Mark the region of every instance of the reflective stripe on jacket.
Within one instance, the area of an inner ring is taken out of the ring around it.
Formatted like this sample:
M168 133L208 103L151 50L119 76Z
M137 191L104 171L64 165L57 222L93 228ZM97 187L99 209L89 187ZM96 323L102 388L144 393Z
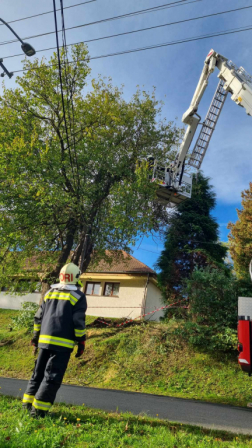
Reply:
M75 341L80 342L86 340L85 319L85 315L87 307L86 298L85 294L78 290L73 290L51 289L45 296L41 305L35 316L34 323L34 333L39 336L38 346L41 348L45 348L53 350L73 350Z

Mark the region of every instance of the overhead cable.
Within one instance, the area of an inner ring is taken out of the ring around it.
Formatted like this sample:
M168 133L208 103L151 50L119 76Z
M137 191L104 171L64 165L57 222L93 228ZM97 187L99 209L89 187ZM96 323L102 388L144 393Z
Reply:
M216 16L230 13L247 9L252 8L252 4L251 6L247 6L220 12L196 17L168 23L135 30L106 36L91 39L66 45L66 46L70 46L77 45L83 43L88 43L116 37L132 34L149 30L156 29L169 26L174 25L185 23L187 22L199 20ZM41 52L43 52L56 49L56 47L50 47L48 48L43 49L39 50L36 50L36 53ZM7 56L4 59L21 56L23 56L23 53L19 53L19 54Z
M205 244L210 245L216 245L220 246L223 242L207 242L192 240L191 239L189 243L188 240L184 240L189 244L186 245L189 245L191 243L196 243L201 245ZM164 250L164 249L159 250L161 251L153 251L142 248L137 248L139 249L135 249L134 252L139 251L145 251L159 255L161 255L161 252L165 251ZM180 243L184 241L180 241L179 241Z
M25 17L23 18L17 19L10 21L8 21L9 24L34 18L45 15L49 14L54 13L54 10L49 10L51 11L48 11L30 16ZM89 0L87 1L86 1L76 4L65 7L64 8L64 9L68 9L76 7L90 3L96 2L98 0ZM56 11L60 11L62 9L56 9ZM0 26L4 25L1 22Z
M170 46L172 46L189 42L197 41L206 39L214 37L219 37L225 35L229 35L248 31L252 31L252 25L241 28L237 28L216 33L205 35L188 38L182 40L172 41L165 43L158 44L149 46L132 49L119 52L111 53L90 57L84 60L80 60L77 62L87 62L91 60L99 59L132 53L160 48ZM43 65L42 67L33 68L29 69L25 69L13 71L13 73L18 73L26 71L39 70L44 69ZM53 67L54 65L50 64L44 67ZM69 63L75 63L75 61L69 61Z
M177 0L177 1L158 6L137 11L108 18L75 26L67 28L66 29L66 30L70 30L79 28L98 24L102 23L116 20L124 18L131 17L138 15L143 14L160 11L161 10L170 8L184 5L185 4L196 3L204 1L205 0L191 0L193 1L185 0ZM54 31L50 31L52 32L43 33L35 35L24 37L23 40L27 39L36 38L49 35L54 34ZM1 46L4 45L17 42L16 38L15 40L12 40L1 42L0 43ZM59 30L59 32L61 31L63 30Z
M54 10L54 11L55 30L57 49L58 66L60 82L61 96L63 112L63 116L64 120L66 134L68 147L70 147L68 132L67 124L66 120L66 116L64 100L64 94L63 87L62 74L61 63L59 47L58 31L57 26L57 22L56 5L55 0L53 0Z
M72 85L73 80L69 82L69 74L71 78L69 61L68 60L68 54L66 36L65 28L64 9L63 0L60 0L61 9L62 31L63 54L64 62L64 67L65 81L67 93L67 107L68 117L70 129L70 136L73 140L73 147L75 160L75 164L77 169L77 180L78 192L80 186L79 169L77 157L76 147L75 130L75 118L73 98L74 93L73 90L73 83ZM70 148L69 149L69 154L71 158ZM70 104L71 102L71 111L70 108Z

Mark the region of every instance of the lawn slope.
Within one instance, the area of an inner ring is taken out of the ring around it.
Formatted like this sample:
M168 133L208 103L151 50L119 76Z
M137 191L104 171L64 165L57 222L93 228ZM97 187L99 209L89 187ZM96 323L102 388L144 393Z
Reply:
M82 359L77 359L72 355L64 380L65 384L71 384L142 392L172 396L245 406L248 401L252 401L252 380L242 372L237 362L236 354L213 353L196 351L176 339L171 334L176 323L172 322L168 324L149 323L121 328L89 328L85 354ZM29 342L32 337L24 331L10 331L11 317L17 312L6 310L0 310L0 376L29 379L34 366L34 358Z

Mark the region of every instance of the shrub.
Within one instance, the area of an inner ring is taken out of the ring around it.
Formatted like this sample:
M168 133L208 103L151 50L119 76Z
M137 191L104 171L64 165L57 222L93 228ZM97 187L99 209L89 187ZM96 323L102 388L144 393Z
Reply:
M232 351L237 349L237 331L233 329L226 327L223 328L221 325L217 325L209 326L191 322L186 322L179 325L174 331L174 335L185 341L191 345L198 348L208 351L224 351L222 352Z
M237 312L238 296L252 296L252 283L247 279L239 280L226 268L207 267L195 270L190 277L185 283L183 291L183 295L189 298L188 320L180 324L174 332L179 338L198 348L214 351L229 351L236 350L237 342Z
M190 278L186 281L183 293L189 298L189 318L193 321L205 325L215 325L220 326L223 330L225 327L236 328L237 322L237 313L238 287L236 278L232 275L228 274L227 270L218 269L210 267L203 269L195 270L192 274Z
M12 328L15 329L25 329L32 332L34 320L34 316L36 312L38 309L38 305L34 303L30 302L24 302L21 309L14 318L13 316L12 319Z

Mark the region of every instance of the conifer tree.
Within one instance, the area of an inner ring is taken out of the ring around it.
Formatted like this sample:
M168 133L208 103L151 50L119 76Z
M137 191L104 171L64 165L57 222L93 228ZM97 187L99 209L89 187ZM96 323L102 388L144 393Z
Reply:
M170 221L166 235L165 247L160 256L155 267L161 270L159 277L159 281L167 298L177 296L180 292L183 285L183 280L189 277L196 267L204 267L210 264L224 266L224 259L228 249L218 242L218 225L211 213L215 206L216 200L213 188L209 183L209 179L200 172L197 176L193 175L193 183L192 198L187 200L180 204L172 215Z
M231 256L234 264L234 268L236 273L239 278L244 279L248 278L248 270L249 264L252 258L252 183L250 183L249 188L242 193L242 209L237 211L238 215L238 219L235 224L229 223L228 227L231 231L229 235L229 240L230 244L229 247Z

